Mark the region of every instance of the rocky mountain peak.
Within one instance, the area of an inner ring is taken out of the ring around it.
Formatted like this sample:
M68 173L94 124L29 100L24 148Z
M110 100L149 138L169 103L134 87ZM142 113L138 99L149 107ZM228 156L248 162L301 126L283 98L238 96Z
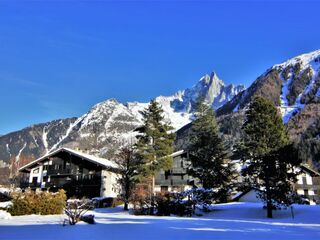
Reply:
M135 102L121 103L114 99L109 99L95 105L86 113L80 117L35 125L24 130L0 137L0 160L6 163L15 162L19 163L18 167L22 164L22 160L26 163L60 147L66 147L77 149L88 150L91 154L112 159L116 151L126 144L133 144L137 132L133 131L142 124L142 116L141 112L148 106L148 103ZM210 75L206 75L199 80L194 86L185 90L181 90L171 96L159 96L154 99L162 106L164 113L165 121L169 123L177 130L187 124L192 120L197 98L201 96L216 109L237 94L244 86L226 85L213 71Z
M312 52L300 55L292 58L282 63L273 66L260 76L256 80L248 89L235 96L235 98L233 99L218 110L218 114L220 115L237 111L246 107L254 96L262 96L272 101L277 106L278 106L282 114L284 123L288 123L291 119L297 115L309 104L320 104L320 49Z
M213 71L210 75L208 74L204 75L198 82L198 83L191 88L189 88L175 95L180 97L172 102L172 107L179 111L191 113L195 110L196 104L197 99L200 97L204 98L206 102L210 105L215 109L217 109L225 103L233 98L237 94L245 89L243 85L235 86L231 85L227 85L219 78L217 74Z
M297 66L297 69L299 66L299 71L304 70L309 67L312 67L316 69L319 69L320 65L320 49L309 53L302 54L285 61L285 62L278 64L275 65L271 68L274 68L282 70L288 67L292 67Z

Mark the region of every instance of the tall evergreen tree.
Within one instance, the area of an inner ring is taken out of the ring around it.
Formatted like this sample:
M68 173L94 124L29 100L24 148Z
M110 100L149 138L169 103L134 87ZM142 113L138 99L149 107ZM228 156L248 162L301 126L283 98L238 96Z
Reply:
M140 129L140 133L136 147L138 156L142 161L141 169L140 170L143 177L153 177L156 173L162 169L165 170L169 170L172 166L172 162L173 160L171 155L173 152L173 146L175 135L172 131L174 130L169 124L165 123L163 115L163 111L160 105L154 100L152 100L149 105L147 109L142 112L144 125ZM153 184L152 188L154 188L154 177L153 179Z
M213 189L218 192L217 196L223 201L226 200L227 194L232 184L231 183L235 173L232 162L229 158L229 153L223 140L219 135L218 128L215 117L215 114L212 108L205 103L202 99L199 99L197 105L197 109L195 114L196 118L192 123L191 130L189 136L189 140L187 149L189 153L189 157L191 161L191 165L188 171L191 176L199 179L204 189Z
M281 115L276 107L268 100L261 97L256 97L251 103L249 108L246 113L246 120L243 126L245 135L240 148L243 162L247 165L243 173L250 178L253 187L263 190L260 197L267 203L267 217L272 218L273 201L280 203L289 204L289 196L291 189L291 182L295 180L295 173L292 167L299 165L299 160L293 146L289 141L286 128L283 124Z

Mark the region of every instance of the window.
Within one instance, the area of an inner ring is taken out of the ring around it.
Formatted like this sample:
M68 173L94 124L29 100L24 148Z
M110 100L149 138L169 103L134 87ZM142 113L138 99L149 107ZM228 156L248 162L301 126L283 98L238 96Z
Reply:
M37 177L33 177L32 179L32 183L37 183Z
M306 185L307 184L306 177L304 175L302 178L303 185Z
M167 192L168 190L168 186L161 186L161 192Z
M39 174L39 168L37 168L33 170L33 173L37 174L38 172Z
M184 175L181 175L181 180L184 180Z
M181 160L181 168L185 167L183 165L183 160Z
M48 176L44 176L43 178L43 182L48 182Z
M308 189L304 189L304 196L308 196Z
M167 180L170 174L170 171L165 171L165 179Z

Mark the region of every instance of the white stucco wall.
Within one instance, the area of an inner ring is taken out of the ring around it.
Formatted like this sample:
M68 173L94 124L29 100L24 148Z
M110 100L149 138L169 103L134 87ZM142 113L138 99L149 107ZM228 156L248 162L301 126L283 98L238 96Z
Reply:
M119 194L120 189L118 184L117 181L117 174L106 170L102 170L101 175L101 185L100 196L103 197L117 197Z
M312 190L308 190L308 195L311 196L315 195L314 191Z
M37 183L40 183L42 179L43 171L43 166L41 165L37 167L32 169L29 176L29 183L32 183L33 178L36 177L37 177ZM37 169L38 167L39 169L38 173L34 173L34 170Z
M304 190L302 189L297 189L297 194L300 195L304 195Z
M303 179L302 181L303 175L304 174L301 174L297 176L298 181L296 182L299 184L303 184Z
M308 185L312 185L313 183L312 178L310 174L306 174L306 181Z
M255 190L250 190L250 191L241 197L239 198L239 202L255 202L253 203L261 202L261 200L259 199Z

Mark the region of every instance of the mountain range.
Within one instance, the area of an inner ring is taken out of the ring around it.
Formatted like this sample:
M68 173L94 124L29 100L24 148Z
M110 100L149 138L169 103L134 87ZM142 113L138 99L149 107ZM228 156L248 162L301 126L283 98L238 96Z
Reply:
M304 150L307 158L314 162L320 149L318 122L320 118L320 50L301 55L288 60L283 63L274 65L257 78L247 89L242 85L225 85L215 72L204 76L192 87L176 93L171 96L160 96L155 98L161 105L164 111L165 120L171 124L178 131L177 148L182 147L184 138L188 129L188 124L192 121L195 109L196 99L201 95L216 111L221 132L229 142L234 143L241 137L241 125L244 120L244 112L252 98L256 96L262 96L272 101L281 111L284 123L288 125L288 130L292 139L297 142L306 141L310 149ZM147 107L148 103L131 102L121 103L114 99L109 99L94 106L81 117L56 120L46 123L34 125L21 130L0 137L0 167L10 169L13 174L22 165L62 146L81 150L96 155L112 159L116 151L122 146L133 142L137 133L133 131L142 124L142 111Z

